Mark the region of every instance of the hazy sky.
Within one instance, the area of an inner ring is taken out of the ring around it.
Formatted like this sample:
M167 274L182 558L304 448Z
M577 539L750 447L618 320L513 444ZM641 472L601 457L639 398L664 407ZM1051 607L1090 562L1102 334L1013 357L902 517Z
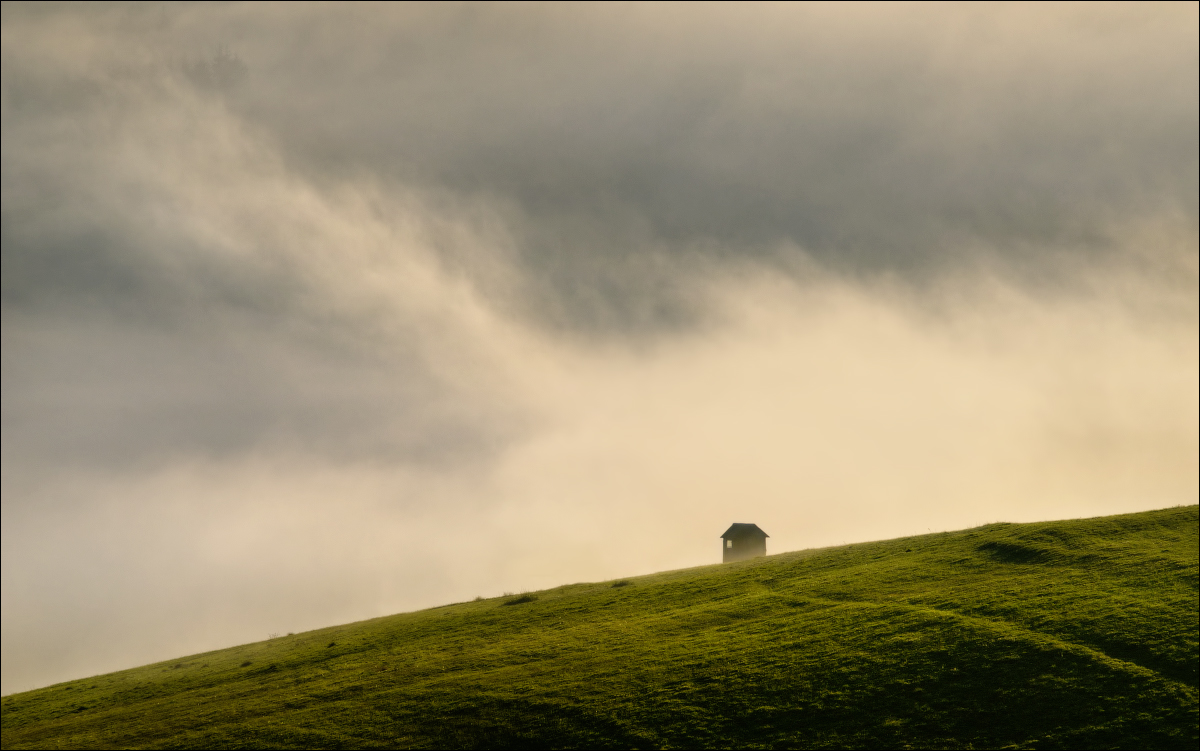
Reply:
M760 524L773 552L985 524L1106 514L1198 502L1198 4L1116 5L386 5L312 4L28 5L4 2L2 25L2 692L6 692L286 633L469 598L720 561L718 535L734 520Z

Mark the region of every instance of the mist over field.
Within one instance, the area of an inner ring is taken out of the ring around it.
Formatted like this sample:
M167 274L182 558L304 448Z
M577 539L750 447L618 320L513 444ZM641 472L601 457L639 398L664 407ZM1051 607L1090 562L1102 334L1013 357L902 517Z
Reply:
M1030 5L31 5L2 5L2 398L2 689L4 693L294 631L500 593L719 562L718 535L733 521L758 523L774 552L1002 522L1092 516L1196 503L1200 485L1200 214L1200 22L1196 4Z

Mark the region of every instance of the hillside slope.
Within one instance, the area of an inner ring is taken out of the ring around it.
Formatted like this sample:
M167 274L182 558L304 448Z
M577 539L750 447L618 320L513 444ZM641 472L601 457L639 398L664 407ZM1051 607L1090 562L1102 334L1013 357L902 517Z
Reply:
M1060 747L1195 748L1197 743L1197 506L1136 514L1052 523L990 525L965 531L776 555L746 562L675 571L615 583L577 584L536 593L536 598L501 598L447 606L269 640L9 696L2 701L3 747L640 747Z

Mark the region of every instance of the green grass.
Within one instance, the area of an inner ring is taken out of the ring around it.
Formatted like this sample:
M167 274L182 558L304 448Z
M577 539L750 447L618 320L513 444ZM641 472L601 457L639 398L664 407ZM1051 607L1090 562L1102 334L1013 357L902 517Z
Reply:
M1137 514L1039 524L995 524L971 530L777 555L751 561L668 572L615 583L578 584L542 591L520 603L514 596L459 604L294 635L12 695L2 701L3 747L580 747L1197 748L1197 506Z

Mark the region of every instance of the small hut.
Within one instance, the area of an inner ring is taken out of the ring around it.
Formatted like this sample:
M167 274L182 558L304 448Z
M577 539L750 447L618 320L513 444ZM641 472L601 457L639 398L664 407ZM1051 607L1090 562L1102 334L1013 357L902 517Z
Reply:
M751 523L733 523L727 531L721 536L722 542L722 563L742 560L766 555L766 539L768 535L755 524Z

